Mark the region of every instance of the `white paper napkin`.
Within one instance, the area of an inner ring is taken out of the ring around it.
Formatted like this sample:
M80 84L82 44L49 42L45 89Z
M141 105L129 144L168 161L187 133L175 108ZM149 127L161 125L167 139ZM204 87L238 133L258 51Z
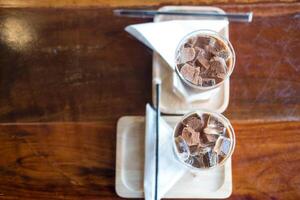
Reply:
M201 29L206 29L215 31L220 32L224 27L228 26L228 20L170 20L172 21L167 21L151 23L145 23L127 26L125 30L147 46L161 55L161 56L174 71L175 67L175 54L177 46L183 37L188 34L194 31ZM173 77L173 91L185 101L189 103L196 101L206 101L213 95L219 91L219 88L214 89L208 91L200 92L188 87L186 87L175 73L175 70L172 79Z
M163 197L174 184L186 173L187 169L178 162L175 157L173 150L172 141L173 141L172 134L172 128L161 118L160 124L159 145L159 166L158 189L158 195L159 199ZM148 103L146 106L146 125L145 148L145 152L144 175L144 195L146 200L154 200L155 182L155 142L156 134L155 130L156 125L155 120L156 113Z
M183 37L189 33L201 29L205 29L212 30L217 32L221 31L224 27L228 25L228 20L170 20L172 21L154 22L126 26L125 30L147 46L153 50L159 53L162 57L169 65L173 69L175 69L175 53L177 46Z

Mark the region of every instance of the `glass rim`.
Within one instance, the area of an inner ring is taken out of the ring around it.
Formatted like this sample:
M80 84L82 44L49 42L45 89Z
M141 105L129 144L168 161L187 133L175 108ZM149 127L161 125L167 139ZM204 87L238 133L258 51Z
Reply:
M203 109L199 110L198 110L190 112L181 117L182 118L178 121L173 129L172 138L172 145L175 156L178 162L179 162L185 166L195 171L205 171L214 169L218 167L222 167L226 162L232 155L235 149L236 142L235 133L233 128L230 122L223 114L207 110ZM230 129L229 134L231 140L232 140L230 148L230 151L223 160L219 163L212 167L198 168L191 165L185 162L179 157L178 152L175 141L175 137L176 131L181 122L188 117L194 114L196 114L200 116L202 114L207 114L211 115L216 116L219 118L217 119L221 119L223 123L227 123L223 125L225 125L226 128Z
M206 29L198 29L187 34L181 39L176 48L175 53L174 59L175 63L175 71L182 81L191 87L195 89L202 90L209 90L214 89L218 87L224 83L231 75L235 67L236 57L236 55L233 47L230 41L226 38L222 36L217 32L212 30ZM204 35L214 37L221 40L227 47L230 51L232 55L232 62L230 67L227 68L229 69L228 72L226 74L225 78L220 82L212 86L205 87L194 84L191 82L185 79L179 70L176 61L177 57L177 53L179 49L182 45L182 43L192 36L194 35Z

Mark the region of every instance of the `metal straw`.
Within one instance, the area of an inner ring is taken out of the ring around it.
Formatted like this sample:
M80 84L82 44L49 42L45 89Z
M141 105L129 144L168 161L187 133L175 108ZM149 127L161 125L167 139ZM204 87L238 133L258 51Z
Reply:
M229 21L246 22L251 22L253 17L253 12L243 13L223 13L211 12L191 11L165 11L149 10L145 10L125 9L116 9L115 11L114 9L114 14L119 16L138 17L153 17L156 15L167 15L188 16L193 16L202 18L217 19L228 19Z
M160 83L156 83L156 138L155 155L155 198L153 199L158 200L158 186L159 168L159 137L160 119L160 91L161 93Z

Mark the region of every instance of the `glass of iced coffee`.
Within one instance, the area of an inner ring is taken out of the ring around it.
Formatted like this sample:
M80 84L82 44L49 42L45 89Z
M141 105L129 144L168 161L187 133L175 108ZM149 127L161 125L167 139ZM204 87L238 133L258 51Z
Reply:
M177 47L175 54L176 65L175 68L177 74L184 83L189 87L200 90L208 90L216 88L222 84L231 74L234 68L235 62L235 53L233 48L231 44L227 39L222 37L216 32L209 30L199 30L191 33L185 36L181 41Z
M222 166L229 157L230 159L235 147L235 134L231 124L223 115L217 113L206 111L196 111L198 112L193 112L186 115L178 122L174 129L173 136L173 147L175 156L181 163L190 168L198 170L204 170L214 168L218 166Z

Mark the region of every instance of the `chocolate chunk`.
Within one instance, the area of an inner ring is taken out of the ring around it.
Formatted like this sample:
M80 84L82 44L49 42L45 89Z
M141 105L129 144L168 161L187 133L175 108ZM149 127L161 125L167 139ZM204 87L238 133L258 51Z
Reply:
M202 83L202 79L200 73L200 68L198 67L194 67L191 65L186 63L186 64L181 67L180 72L186 80L190 81L191 82L196 85L198 85Z
M196 71L195 67L191 66L193 65L187 64L185 64L181 67L180 72L184 78L188 80L188 81L192 81L194 77L194 75Z
M207 87L215 85L216 83L215 79L211 78L203 78L202 81L202 85L203 87Z
M200 68L198 67L195 68L195 73L193 78L191 82L197 85L199 85L200 84L201 86L202 80L200 73Z
M203 48L213 42L212 40L213 38L205 36L200 36L202 37L198 37L196 42L194 46L199 46L197 47Z
M196 131L200 131L203 126L203 122L200 117L196 116L191 116L189 117L184 120L183 119L183 124L189 127L190 127Z
M199 168L204 168L205 167L204 156L201 154L200 154L194 157L194 159L193 166Z
M227 69L226 63L224 59L220 57L214 57L210 60L209 64L210 62L211 70L216 74L214 75L218 77L219 78L225 79L224 78L226 77L226 73Z
M197 145L202 148L212 147L213 148L215 144L215 142L209 142L206 137L205 139L201 139L199 144Z
M198 47L193 48L195 49L197 57L201 56L202 57L203 57L208 60L210 60L211 57L213 57L213 55L206 51L202 48Z
M193 156L198 155L198 145L193 145L195 146L189 146L190 154Z
M198 64L196 65L204 67L205 71L206 70L210 68L210 64L208 60L203 57L199 56L199 58L198 56L195 64Z
M185 127L182 131L182 137L186 142L189 146L198 145L200 142L200 133L195 131L190 127Z
M216 142L219 136L217 135L210 134L206 134L207 141L210 142Z
M179 53L179 61L178 59L179 64L189 62L187 61L191 61L195 58L196 54L195 49L193 48L189 48L190 47L186 48L182 48Z
M218 54L217 53L217 52L214 47L210 45L206 45L204 48L206 52L208 52L214 55Z
M195 46L195 45L197 41L197 37L192 37L188 39L188 41L184 44L188 44L192 47Z
M208 60L210 56L208 55L207 54L204 49L198 48L197 47L198 52L195 63L198 66L202 66L206 69L208 69L210 67L209 60Z
M182 131L185 126L183 123L179 123L178 126L177 126L175 131L176 133L175 137L179 136L180 135Z

